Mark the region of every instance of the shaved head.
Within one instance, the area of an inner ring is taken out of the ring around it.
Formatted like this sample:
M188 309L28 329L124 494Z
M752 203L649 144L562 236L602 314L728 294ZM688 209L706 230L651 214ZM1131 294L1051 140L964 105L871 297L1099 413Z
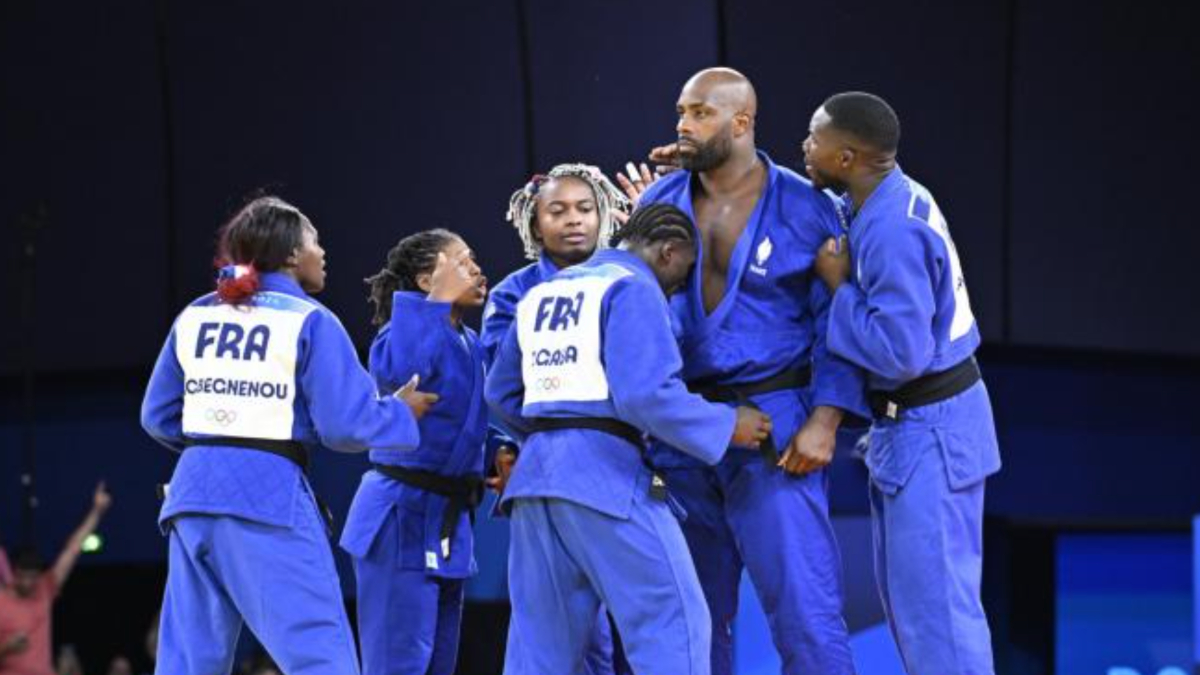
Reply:
M691 171L706 172L724 165L732 158L754 159L754 131L757 102L755 91L748 79L736 70L720 67L702 70L691 77L684 85L676 105L679 120L677 124L679 162L681 167Z
M757 97L753 85L742 73L728 67L716 67L702 70L691 77L685 84L683 90L685 96L707 102L715 107L722 108L734 113L743 113L753 119L757 109Z

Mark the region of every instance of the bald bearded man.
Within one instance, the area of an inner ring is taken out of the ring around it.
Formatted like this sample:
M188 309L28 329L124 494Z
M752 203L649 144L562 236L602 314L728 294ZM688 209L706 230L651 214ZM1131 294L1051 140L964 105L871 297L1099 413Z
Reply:
M716 467L707 467L661 443L651 450L652 463L665 474L669 491L688 511L683 527L713 620L712 673L722 675L732 673L732 629L741 572L746 568L762 603L786 674L843 675L854 672L842 610L840 558L828 512L826 467L832 457L836 432L846 410L865 417L862 376L855 367L828 354L823 341L829 293L811 271L816 245L842 232L834 201L791 170L778 166L755 146L756 93L748 78L729 68L711 68L698 73L686 82L677 101L677 142L671 150L680 168L646 188L639 203L669 202L692 216L701 235L697 263L687 286L672 301L689 388L714 402L759 406L774 419L774 442L763 444L762 454L728 453Z

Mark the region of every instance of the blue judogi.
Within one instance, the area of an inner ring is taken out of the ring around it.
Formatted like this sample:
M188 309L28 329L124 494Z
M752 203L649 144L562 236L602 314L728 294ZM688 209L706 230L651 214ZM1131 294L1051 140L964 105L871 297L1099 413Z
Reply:
M668 488L688 512L683 526L713 619L712 668L715 675L732 673L732 624L737 612L737 591L744 566L764 607L785 674L816 673L835 675L853 672L848 633L842 614L841 562L829 514L825 470L799 477L788 475L751 453L730 453L718 466L708 469L663 444L654 449L652 462L665 473ZM830 295L810 270L818 244L840 232L840 219L832 199L813 189L808 181L758 153L768 170L767 183L730 258L725 296L711 314L706 314L701 289L702 262L698 262L687 287L670 302L682 350L684 379L727 385L751 383L812 364L812 386L757 395L750 399L773 418L775 443L781 454L815 406L834 406L865 417L861 375L855 367L827 353L823 328ZM678 170L649 186L640 203L668 202L693 215L692 173Z
M480 341L484 349L487 362L491 363L515 318L517 305L530 289L548 279L560 270L548 256L543 255L537 261L511 273L491 290L484 313ZM614 654L614 643L606 611L601 608L593 635L588 645L581 675L612 675L622 671L621 656ZM498 448L504 445L515 447L517 443L493 425L489 430L485 468L491 466Z
M1001 468L990 402L982 380L951 398L901 412L898 419L880 418L872 425L865 459L871 475L870 494L875 537L876 571L884 605L908 673L912 675L992 675L991 637L980 600L984 479ZM855 282L841 285L835 295L829 313L828 348L867 370L870 390L890 391L923 375L945 371L971 357L981 341L971 309L961 266L944 217L928 191L896 168L880 183L851 221L849 236Z
M543 255L537 261L511 273L490 291L483 315L479 341L485 353L485 363L491 364L516 315L517 305L531 289L561 271L548 256ZM495 425L489 427L485 469L493 464L497 450L504 445L515 447L516 443Z
M408 406L390 396L378 396L342 325L331 312L306 295L293 278L280 273L261 274L260 290L246 307L222 304L213 293L196 300L179 315L157 361L142 405L141 422L147 433L174 451L182 452L158 520L170 537L169 571L162 613L156 672L173 674L229 672L243 620L287 673L348 675L359 671L324 522L304 473L294 462L276 454L216 442L218 438L300 443L310 450L323 446L342 452L360 452L372 446L402 452L418 445L418 429Z
M442 539L442 521L450 499L372 471L365 474L353 501L340 546L353 556L357 581L358 613L364 674L450 675L455 669L463 602L464 579L476 573L470 512L462 510L451 538ZM419 422L421 443L415 453L372 448L370 456L372 463L425 471L444 476L480 480L483 464L483 443L488 423L483 396L484 379L483 352L472 329L450 323L451 303L433 302L415 292L396 292L390 322L380 328L370 351L370 369L381 392L395 391L417 373L421 390L438 394L439 399Z
M666 503L650 495L651 475L637 446L618 436L589 428L537 432L524 438L521 455L502 499L513 508L509 579L514 614L505 671L509 675L555 675L578 671L602 602L617 624L630 665L640 675L708 674L711 629L703 597L679 527ZM531 430L528 418L612 418L659 437L711 464L723 457L736 420L733 408L711 404L687 392L679 375L681 365L664 298L650 267L626 250L599 251L590 261L565 270L528 293L518 306L517 320L502 344L487 383L487 398L494 412L519 438Z

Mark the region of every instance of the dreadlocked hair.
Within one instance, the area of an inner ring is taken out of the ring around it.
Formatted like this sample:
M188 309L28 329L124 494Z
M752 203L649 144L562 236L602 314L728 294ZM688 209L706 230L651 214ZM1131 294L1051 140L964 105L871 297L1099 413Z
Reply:
M403 238L388 252L386 264L378 273L363 280L370 289L368 300L374 306L373 325L380 326L390 321L393 306L392 298L395 291L419 291L418 275L432 272L435 268L438 254L449 244L462 238L448 229L438 228L416 233Z
M542 245L534 235L538 197L541 187L551 180L569 177L579 179L588 185L595 198L599 223L598 245L603 247L617 229L617 223L614 213L618 211L628 213L632 205L623 192L616 186L595 166L579 163L569 163L554 166L548 174L535 174L527 184L513 193L510 199L506 219L516 228L523 243L526 257L531 260L537 260L542 252Z
M646 245L661 241L681 241L694 244L697 238L694 223L686 213L677 207L664 203L654 203L637 208L624 225L612 236L609 245L614 247L623 242Z

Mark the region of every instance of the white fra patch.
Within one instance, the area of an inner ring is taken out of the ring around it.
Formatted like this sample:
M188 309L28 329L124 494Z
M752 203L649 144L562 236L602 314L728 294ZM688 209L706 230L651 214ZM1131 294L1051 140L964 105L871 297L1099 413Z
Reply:
M609 397L609 387L602 362L601 309L605 294L615 281L630 273L617 267L621 274L612 276L592 276L558 279L536 286L519 304L517 310L518 339L522 353L522 370L525 387L524 404L560 401L602 401Z
M263 307L237 308L227 305L189 307L181 314L175 326L175 354L184 373L183 426L184 433L283 440L291 438L294 416L298 336L308 313Z

